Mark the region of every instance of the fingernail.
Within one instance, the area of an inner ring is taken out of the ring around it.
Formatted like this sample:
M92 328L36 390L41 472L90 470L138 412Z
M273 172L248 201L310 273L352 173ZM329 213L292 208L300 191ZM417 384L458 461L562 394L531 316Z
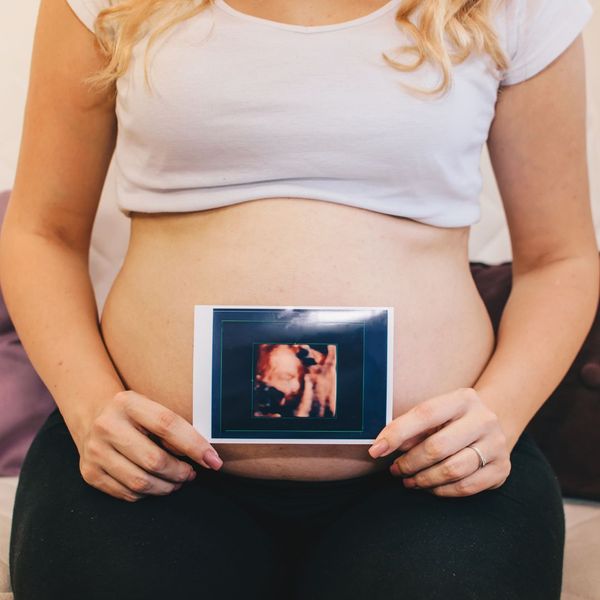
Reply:
M206 463L212 468L216 470L220 468L223 462L218 455L214 449L210 448L203 454L203 458Z
M389 444L385 438L380 439L370 447L369 451L372 457L377 457L380 453L384 452L389 448Z
M187 478L187 481L191 481L196 478L197 473L196 472L193 468Z

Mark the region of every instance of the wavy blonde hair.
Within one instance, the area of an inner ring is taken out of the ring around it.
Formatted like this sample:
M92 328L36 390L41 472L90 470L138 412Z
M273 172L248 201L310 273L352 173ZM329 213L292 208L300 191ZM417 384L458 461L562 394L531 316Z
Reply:
M416 60L409 65L396 62L382 52L383 59L392 67L404 72L416 71L426 60L440 68L443 76L440 84L431 90L409 87L416 92L430 95L447 93L452 81L452 65L462 63L473 51L488 54L500 72L508 67L509 61L501 47L496 32L491 24L492 10L498 0L403 0L395 16L396 23L413 37L414 45L401 46L401 51L416 54ZM144 67L145 80L148 85L148 54L151 47L159 36L175 25L198 14L209 6L213 0L109 0L111 5L101 10L97 16L94 26L99 47L106 60L106 65L97 72L86 78L85 82L95 88L103 90L111 87L126 71L130 63L133 47L142 38L150 32L145 54ZM446 36L452 43L456 51L450 55L443 41ZM416 26L410 19L413 13L421 8L421 17Z

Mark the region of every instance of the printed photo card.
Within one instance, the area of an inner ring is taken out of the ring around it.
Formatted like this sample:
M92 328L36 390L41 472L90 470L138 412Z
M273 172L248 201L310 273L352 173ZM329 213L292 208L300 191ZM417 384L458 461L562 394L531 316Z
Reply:
M209 442L256 443L370 444L392 417L393 349L393 307L194 305L193 386L193 425Z

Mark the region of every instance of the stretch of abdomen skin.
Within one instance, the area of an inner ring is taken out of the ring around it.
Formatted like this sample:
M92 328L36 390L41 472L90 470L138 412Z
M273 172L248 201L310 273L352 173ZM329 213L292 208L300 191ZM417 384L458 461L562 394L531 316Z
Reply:
M494 348L494 330L470 274L467 251L468 228L439 228L403 218L326 201L295 198L270 198L239 203L211 210L188 213L133 214L130 245L122 267L107 298L101 320L103 339L125 386L163 404L192 421L193 304L213 304L394 306L394 418L431 396L474 385ZM355 477L386 467L395 455L375 460L368 453L368 445L215 444L226 472L250 477L307 480L322 480Z

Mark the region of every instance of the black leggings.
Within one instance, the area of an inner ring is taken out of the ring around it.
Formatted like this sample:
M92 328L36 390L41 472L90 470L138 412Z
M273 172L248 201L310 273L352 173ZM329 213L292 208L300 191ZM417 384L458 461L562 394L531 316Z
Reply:
M385 469L377 473L338 481L293 481L246 478L206 469L194 463L198 477L168 496L149 496L134 503L117 499L87 484L80 475L78 453L60 412L55 410L40 429L24 461L16 494L10 548L10 572L16 600L136 600L173 599L244 600L248 599L449 600L560 600L564 543L564 514L560 489L554 472L529 433L523 433L512 452L512 471L502 487L463 497L439 497L421 490L407 489Z

